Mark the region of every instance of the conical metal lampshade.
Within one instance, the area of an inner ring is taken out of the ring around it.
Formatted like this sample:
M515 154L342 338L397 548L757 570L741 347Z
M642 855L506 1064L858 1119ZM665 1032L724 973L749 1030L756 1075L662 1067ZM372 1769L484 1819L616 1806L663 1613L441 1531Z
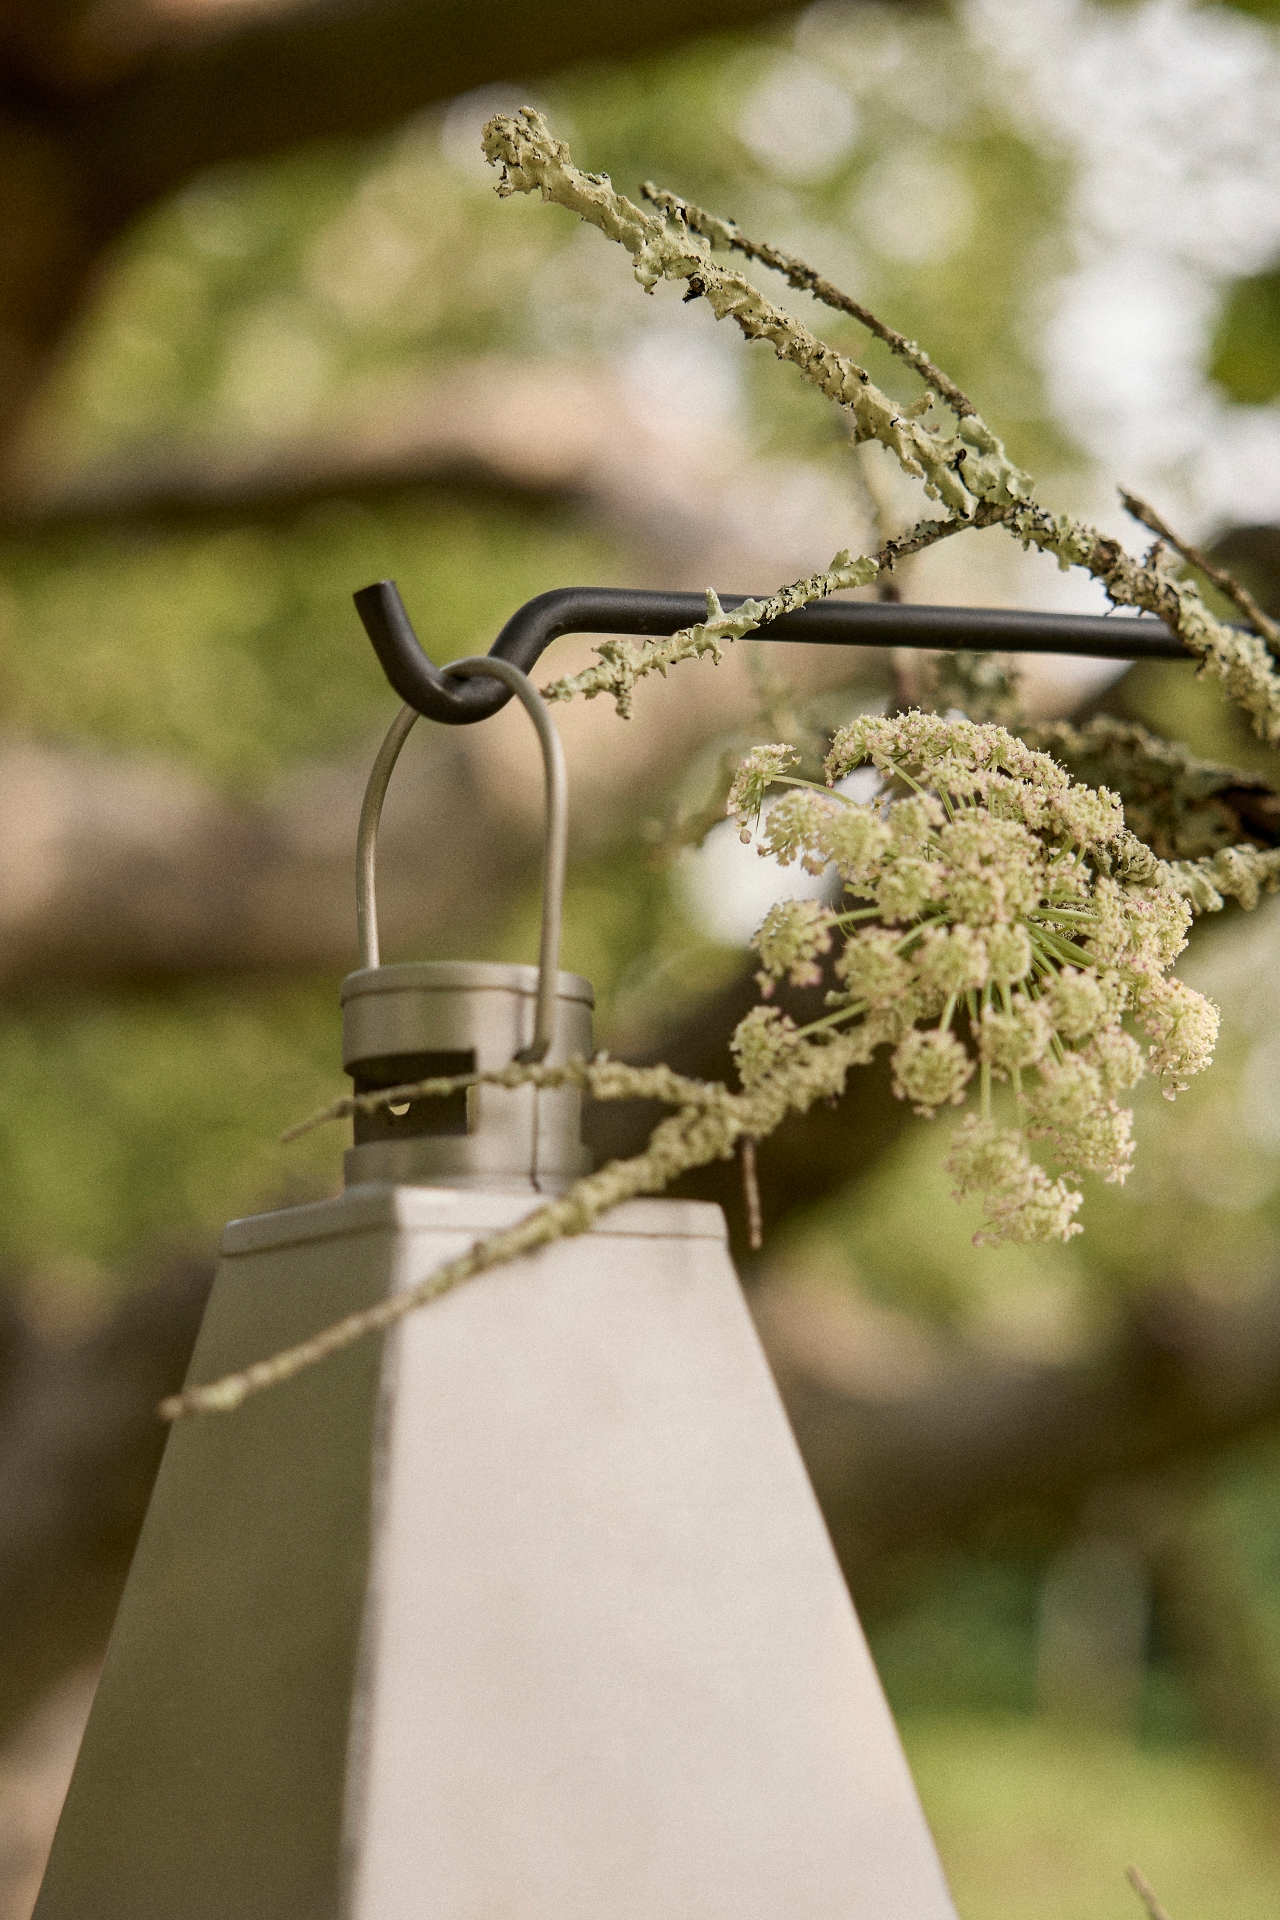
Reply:
M646 1199L616 1208L588 1232L497 1269L226 1415L181 1422L168 1443L40 1897L35 1920L956 1920L939 1863L875 1672L730 1262L717 1207ZM341 1197L232 1224L191 1368L195 1380L215 1378L422 1279L481 1235L514 1223L580 1168L576 1101L518 1089L505 1107L465 1102L444 1121L404 1105L404 1129L356 1141ZM347 1060L359 1083L404 1085L407 1061L530 1049L550 1008L553 1060L590 1049L590 987L546 967L542 968L367 968L347 982Z

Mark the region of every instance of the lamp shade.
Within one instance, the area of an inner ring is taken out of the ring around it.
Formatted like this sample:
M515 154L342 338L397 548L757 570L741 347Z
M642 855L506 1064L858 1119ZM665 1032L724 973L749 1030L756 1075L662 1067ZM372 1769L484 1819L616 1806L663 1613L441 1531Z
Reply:
M730 1261L718 1207L649 1198L618 1206L585 1232L503 1265L226 1413L180 1422L166 1448L36 1908L36 1920L956 1920L886 1703ZM399 715L375 766L359 830L361 968L344 983L344 1060L358 1091L409 1089L407 1098L359 1110L342 1195L230 1225L191 1368L195 1381L223 1375L421 1282L483 1235L511 1226L586 1168L574 1088L464 1085L445 1098L414 1097L413 1082L591 1053L591 987L557 968L564 809L559 748L541 702L516 668L498 663L539 722L552 818L540 967L379 963L372 858L385 783L414 715Z
M954 1920L954 1914L887 1706L729 1259L717 1207L648 1199L621 1206L589 1232L484 1275L400 1324L384 1345L360 1344L224 1417L183 1422L170 1438L39 1901L40 1920L601 1920ZM206 1379L419 1279L482 1233L511 1224L537 1200L529 1194L371 1183L333 1200L232 1224L192 1367Z

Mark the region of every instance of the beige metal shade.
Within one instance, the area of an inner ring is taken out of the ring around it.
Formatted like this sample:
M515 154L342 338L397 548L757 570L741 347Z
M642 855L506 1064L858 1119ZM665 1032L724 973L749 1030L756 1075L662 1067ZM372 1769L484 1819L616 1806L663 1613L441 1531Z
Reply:
M875 1672L728 1259L718 1208L643 1200L619 1208L589 1233L482 1276L401 1324L384 1348L359 1346L226 1416L184 1423L172 1435L45 1880L36 1920L953 1920L955 1914ZM328 1202L232 1225L192 1373L208 1377L419 1278L477 1235L520 1218L534 1195L367 1185Z

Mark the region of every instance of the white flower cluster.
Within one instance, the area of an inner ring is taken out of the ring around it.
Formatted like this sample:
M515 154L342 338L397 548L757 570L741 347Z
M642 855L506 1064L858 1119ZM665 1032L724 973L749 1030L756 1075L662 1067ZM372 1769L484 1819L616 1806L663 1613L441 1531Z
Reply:
M1168 972L1184 945L1192 910L1126 828L1117 796L1076 783L1057 762L998 727L915 712L890 719L864 716L837 736L825 763L826 789L794 776L795 752L777 743L758 748L740 765L727 806L762 855L840 876L847 904L830 908L810 899L772 907L754 938L766 1000L779 980L812 987L838 937L830 1013L805 1030L764 1006L744 1020L734 1043L744 1087L785 1069L809 1072L803 1057L835 1047L844 1068L890 1044L895 1092L924 1116L964 1102L976 1077L981 1108L958 1129L949 1160L957 1197L979 1196L988 1216L980 1241L1068 1239L1082 1198L1073 1181L1086 1171L1123 1182L1132 1160L1132 1114L1119 1100L1149 1070L1172 1098L1212 1057L1219 1017L1211 1003ZM883 775L885 798L862 804L830 789L844 774L869 761ZM1021 1127L1001 1127L991 1118L992 1081L1012 1083ZM1061 1169L1054 1178L1032 1159L1026 1142L1043 1141ZM765 790L780 782L792 789L761 818Z

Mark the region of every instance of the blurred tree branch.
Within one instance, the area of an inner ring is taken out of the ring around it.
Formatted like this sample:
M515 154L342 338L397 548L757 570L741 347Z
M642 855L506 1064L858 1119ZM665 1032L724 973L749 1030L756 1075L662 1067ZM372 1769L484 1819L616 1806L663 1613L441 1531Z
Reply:
M287 784L275 799L254 808L224 799L175 767L30 745L13 745L0 755L0 791L12 826L0 858L0 989L12 993L63 984L102 986L229 973L305 973L354 965L351 849L365 766L314 769ZM389 822L379 875L386 916L399 939L466 928L514 893L536 860L536 827L502 811L493 783L482 780L469 743L448 735L404 769L400 806ZM451 834L424 842L419 821L448 813ZM476 865L486 872L491 892L476 893Z
M583 503L634 550L636 570L655 583L734 586L805 571L814 547L832 549L847 537L847 512L836 488L824 517L806 484L804 516L788 509L789 490L812 472L793 463L740 460L737 442L696 434L680 419L638 416L619 380L600 368L483 362L390 396L331 433L209 460L200 451L47 483L11 527L118 522L140 527L282 514L325 499L358 497L434 481ZM366 766L355 762L301 771L256 806L220 796L175 765L14 742L0 746L0 790L12 828L0 853L0 991L23 992L53 980L81 985L244 972L340 970L353 963L350 851ZM537 821L511 805L502 741L488 730L424 729L431 751L407 755L385 829L380 884L393 939L438 942L498 916L532 874ZM594 711L563 716L575 764L575 848L601 845L641 793L655 794L708 735L723 729L734 695L721 676L637 723L604 746ZM456 828L449 839L429 838L409 823L448 814ZM625 435L631 456L620 464L615 449ZM352 647L366 646L351 612ZM819 666L808 648L800 672Z
M423 378L383 383L311 430L277 438L170 445L83 467L27 467L0 487L0 528L23 538L45 528L97 529L118 524L185 527L267 519L328 499L348 501L428 484L576 504L628 545L654 584L757 583L803 571L849 539L849 505L838 482L829 484L827 512L814 502L821 471L800 461L761 457L733 430L710 431L673 411L645 405L614 369L587 361L517 360L489 354Z
M87 293L100 253L131 218L204 167L261 158L309 141L368 135L427 105L492 81L525 79L583 60L634 54L704 32L749 24L788 8L789 0L624 0L606 9L563 0L530 11L456 0L302 0L293 4L171 8L130 0L108 7L88 0L0 0L0 213L7 242L0 263L0 439L12 430Z
M843 1566L856 1584L895 1556L927 1542L973 1541L1001 1513L1036 1510L1071 1518L1097 1484L1158 1472L1273 1425L1280 1414L1280 1276L1246 1300L1208 1299L1181 1287L1153 1290L1129 1301L1112 1335L1098 1351L1079 1360L1045 1365L940 1346L931 1358L903 1342L902 1365L895 1368L891 1346L869 1367L863 1330L853 1314L844 1323L805 1294L766 1286L753 1298L758 1322Z

